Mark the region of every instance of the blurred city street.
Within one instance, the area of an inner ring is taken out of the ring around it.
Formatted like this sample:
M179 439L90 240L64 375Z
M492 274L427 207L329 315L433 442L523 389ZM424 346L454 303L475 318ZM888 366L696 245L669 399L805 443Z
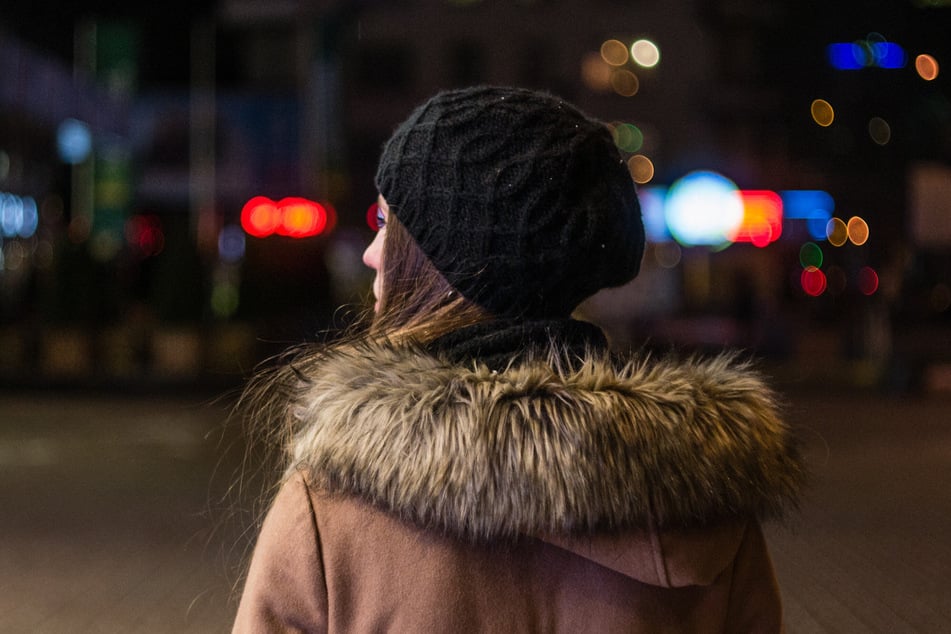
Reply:
M229 400L200 395L92 395L38 391L0 393L0 631L12 633L118 632L228 632L235 608L240 567L248 554L250 514L239 494L225 495L245 453L241 434L226 425ZM788 632L947 632L951 626L951 545L946 534L951 514L951 420L948 396L884 396L853 390L842 392L800 388L786 394L788 416L802 432L815 481L799 515L783 526L770 526L768 534L785 599Z

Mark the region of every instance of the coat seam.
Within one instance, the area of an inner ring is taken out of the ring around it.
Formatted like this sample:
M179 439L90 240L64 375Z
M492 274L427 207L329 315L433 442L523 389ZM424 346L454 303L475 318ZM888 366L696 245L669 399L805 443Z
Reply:
M313 503L310 488L303 473L298 471L296 476L304 490L304 496L307 502L308 508L310 515L314 549L322 572L320 576L321 587L327 607L328 629L330 611L328 590L327 585L327 571L317 519L317 513Z

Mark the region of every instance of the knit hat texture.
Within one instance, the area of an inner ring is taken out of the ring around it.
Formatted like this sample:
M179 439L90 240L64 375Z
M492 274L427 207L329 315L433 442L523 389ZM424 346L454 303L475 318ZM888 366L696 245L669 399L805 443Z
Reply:
M644 248L644 231L634 184L606 126L552 95L523 89L494 87L477 87L439 93L417 108L385 144L376 176L376 185L389 207L436 268L464 296L501 317L566 317L582 300L601 289L623 284L637 275Z

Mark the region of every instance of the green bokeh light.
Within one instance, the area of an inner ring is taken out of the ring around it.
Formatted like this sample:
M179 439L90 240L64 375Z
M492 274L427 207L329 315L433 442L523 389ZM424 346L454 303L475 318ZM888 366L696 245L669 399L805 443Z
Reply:
M819 246L812 242L808 242L803 244L800 250L799 257L801 265L804 269L810 266L821 268L824 258L823 252Z

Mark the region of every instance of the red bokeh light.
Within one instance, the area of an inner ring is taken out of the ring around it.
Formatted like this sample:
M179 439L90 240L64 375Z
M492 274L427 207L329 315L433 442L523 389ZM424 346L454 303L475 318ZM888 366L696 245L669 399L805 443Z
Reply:
M743 221L733 234L728 236L732 242L749 242L758 247L764 247L778 239L782 232L783 206L781 197L775 192L767 190L741 190L739 193L743 202L744 212Z
M378 231L380 227L378 225L377 218L379 206L378 202L373 202L368 208L366 214L366 221L369 227L374 231Z
M240 220L242 228L250 235L257 237L263 237L273 234L280 223L280 215L275 202L265 196L257 196L250 199L243 207Z
M811 296L816 297L822 294L826 290L827 284L827 280L825 275L821 270L814 266L808 266L802 272L800 278L801 287L805 293Z
M265 196L255 196L244 205L241 215L241 226L250 235L261 238L274 234L296 238L301 238L319 235L335 225L335 213L332 207L299 197L287 197L276 203Z
M879 284L879 277L876 271L872 267L866 266L860 269L858 273L858 286L861 293L868 296L872 295L878 290Z
M281 215L281 219L276 230L276 234L298 238L319 235L327 225L327 213L321 205L303 198L295 197L289 197L282 200L276 205Z
M158 217L154 215L140 215L132 215L125 223L124 232L127 243L142 257L149 257L157 255L164 250L165 238L161 223Z

